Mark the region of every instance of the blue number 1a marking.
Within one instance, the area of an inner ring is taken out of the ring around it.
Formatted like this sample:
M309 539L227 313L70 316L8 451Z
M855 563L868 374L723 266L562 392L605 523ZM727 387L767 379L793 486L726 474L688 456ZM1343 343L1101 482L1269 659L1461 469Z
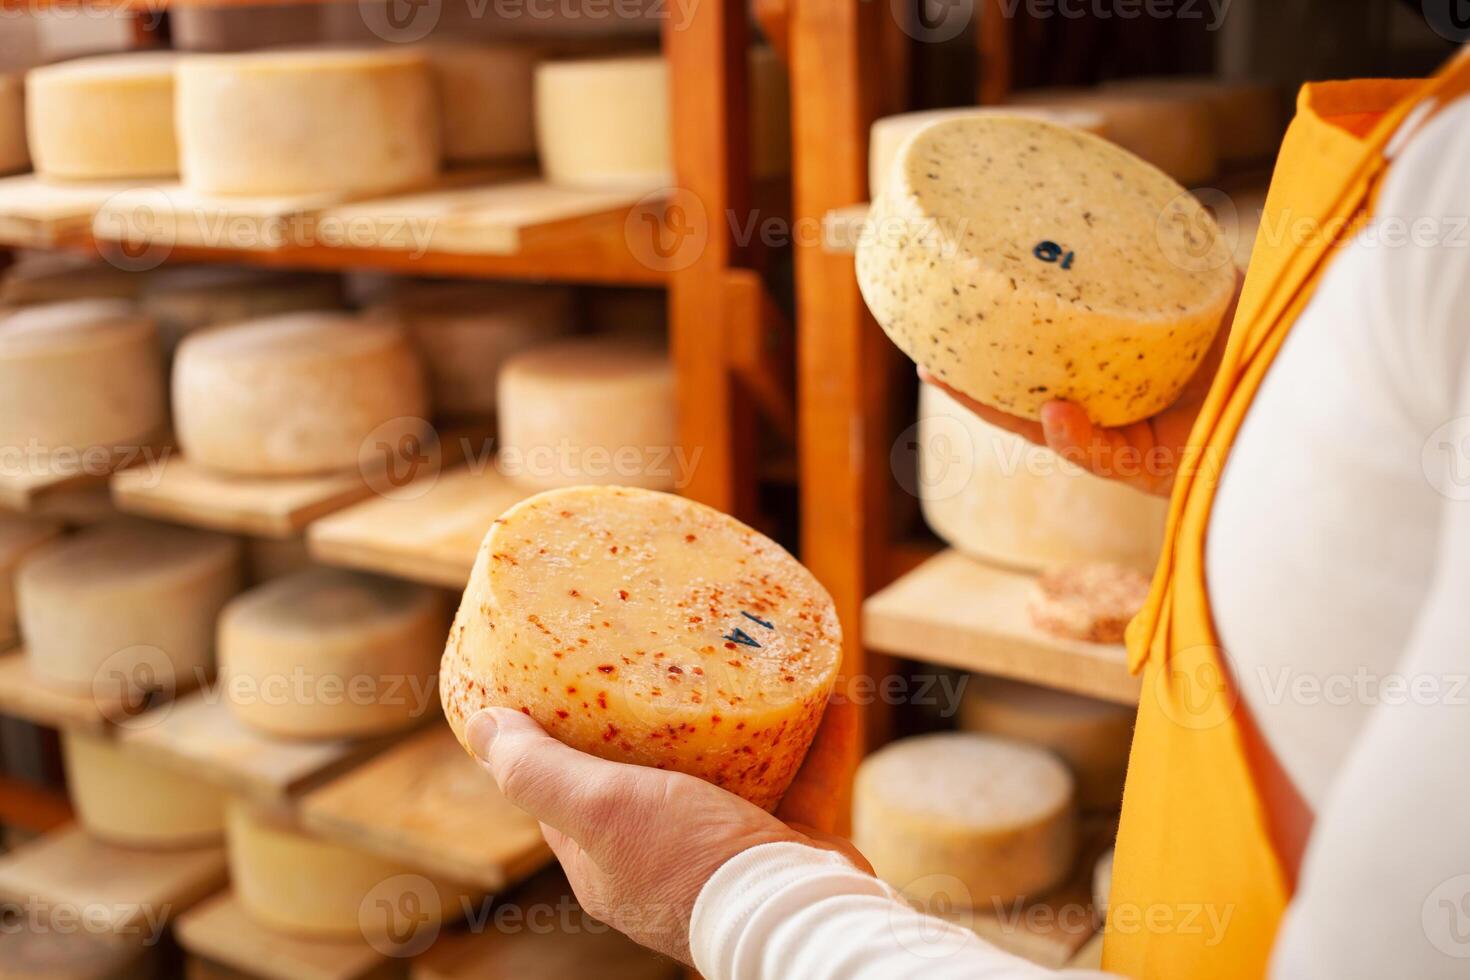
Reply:
M748 611L742 611L742 615L748 619L769 630L774 630L774 624L761 619Z

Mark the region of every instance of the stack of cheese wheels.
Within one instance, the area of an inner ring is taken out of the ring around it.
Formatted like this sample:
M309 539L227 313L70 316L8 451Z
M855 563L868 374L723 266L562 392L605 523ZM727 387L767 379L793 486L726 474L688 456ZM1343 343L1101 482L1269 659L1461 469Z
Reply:
M1223 163L1235 165L1257 162L1274 156L1285 128L1281 92L1274 86L1266 83L1217 79L1203 76L1137 78L1109 83L1105 88L1110 93L1202 100L1210 110L1220 159Z
M196 685L212 673L215 620L240 583L240 549L235 539L171 526L129 520L102 524L55 545L22 565L16 580L19 615L32 673L46 683L91 691L98 682L150 673L149 683L182 690Z
M225 195L360 194L413 187L433 180L440 163L440 122L431 73L424 53L410 50L325 48L192 56L181 59L177 71L177 115L181 172L186 186L199 193Z
M383 917L379 901L394 909L414 908L416 928L434 929L459 917L478 895L475 889L431 879L393 860L304 835L283 816L237 799L229 802L226 817L226 844L231 883L235 895L250 916L268 929L304 937L363 939Z
M73 731L62 731L61 742L69 795L84 828L94 837L120 846L156 849L196 847L217 841L223 834L226 793L204 782L139 760L120 742Z
M1125 706L1010 680L971 677L961 703L959 719L962 729L1022 741L1050 750L1065 761L1074 774L1080 806L1089 810L1116 810L1120 803L1132 736L1135 711Z
M224 266L200 266L161 269L153 274L140 292L140 308L156 321L164 354L170 355L186 334L205 326L231 323L297 311L338 309L342 304L341 281L335 277Z
M815 578L774 542L718 511L674 495L620 487L577 487L541 493L509 509L493 524L480 549L445 651L439 679L445 715L462 743L468 718L491 704L525 711L563 743L605 758L697 775L769 810L781 799L814 736L838 673L841 637L834 604Z
M22 253L15 263L6 269L0 281L0 302L8 306L18 306L84 299L136 299L150 277L149 273L125 271L110 264L57 253L32 253Z
M689 462L677 453L673 373L667 354L652 345L611 338L579 338L537 347L507 359L498 381L498 416L501 442L500 465L505 474L521 485L541 489L586 484L614 484L655 489L673 489L689 476L682 469Z
M443 158L450 163L531 157L535 151L532 87L537 52L527 45L470 43L435 40L422 48L432 70L442 121Z
M1016 94L1012 100L1019 105L1057 110L1078 108L1103 114L1108 138L1183 184L1193 186L1208 180L1217 172L1220 160L1215 113L1208 100L1195 92L1143 92L1066 88L1032 90Z
M81 300L27 307L0 318L0 447L35 447L44 453L83 452L91 448L136 445L161 429L165 419L165 399L155 326L129 303L115 300Z
M1078 402L1099 425L1117 426L1151 416L1174 401L1206 356L1234 290L1236 274L1213 221L1195 199L1158 170L1100 137L1038 120L997 116L950 119L925 127L904 144L886 192L875 203L870 221L881 231L859 241L855 263L863 296L879 323L905 354L978 403L1035 420L1043 403L1060 398Z
M15 636L17 628L14 582L16 573L21 563L44 546L59 538L63 530L59 521L53 519L13 515L0 512L0 645Z
M332 313L297 313L206 329L187 336L178 349L173 372L175 429L187 457L214 470L250 476L308 475L357 467L362 453L374 453L376 445L399 446L402 439L421 437L426 429L427 399L420 364L402 328L392 323Z
M872 864L879 876L922 905L982 908L1044 894L1070 873L1077 855L1077 820L1072 777L1064 765L1045 750L1003 739L968 733L941 733L902 739L879 750L860 764L854 785L853 842Z
M1031 107L991 106L967 106L963 107L912 112L881 118L874 122L870 130L869 149L869 174L870 200L876 200L885 187L900 148L906 139L930 124L948 119L1000 115L1036 118L1102 136L1107 136L1106 120L1102 112L1081 108L1063 108L1051 109Z
M179 172L179 159L174 110L176 55L168 51L89 57L34 69L26 76L26 123L31 159L41 176L66 179L109 179L171 176Z
M919 396L918 489L925 522L941 539L972 557L1028 571L1039 571L1058 564L1088 561L1112 562L1140 570L1151 570L1161 549L1169 500L1090 474L1046 449L986 422L936 386L923 385Z
M573 331L573 296L560 288L467 282L423 282L403 285L371 308L371 314L404 324L424 360L436 413L445 417L474 417L495 414L497 377L506 360L517 353Z
M30 165L30 157L26 138L24 82L22 76L15 74L0 75L0 175L26 170Z
M427 587L349 570L313 567L272 581L241 594L225 608L219 624L220 665L231 710L242 722L273 735L301 738L353 737L387 733L413 724L434 706L433 681L445 634L447 607L440 593Z

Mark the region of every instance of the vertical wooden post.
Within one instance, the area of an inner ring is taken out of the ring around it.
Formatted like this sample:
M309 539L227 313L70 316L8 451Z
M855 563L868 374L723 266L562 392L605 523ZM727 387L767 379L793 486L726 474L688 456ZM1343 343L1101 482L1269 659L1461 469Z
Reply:
M1010 16L1006 16L1008 4L1000 0L977 0L976 7L979 17L975 33L979 59L976 96L978 104L993 104L1005 102L1010 95L1012 75L1011 57L1013 34L1013 19L1019 8L1013 8Z

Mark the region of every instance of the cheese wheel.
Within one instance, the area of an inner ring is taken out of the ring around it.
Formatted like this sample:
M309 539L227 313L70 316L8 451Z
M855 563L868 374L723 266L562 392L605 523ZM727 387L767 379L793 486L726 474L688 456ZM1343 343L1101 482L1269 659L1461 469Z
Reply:
M412 725L434 706L434 676L444 641L447 612L441 594L424 586L342 569L318 567L279 578L239 595L225 608L219 623L219 655L227 703L240 721L271 735L306 738L356 737L390 732Z
M536 56L534 50L524 45L455 42L436 40L421 47L432 71L442 124L442 144L445 161L452 163L532 157L536 149L532 109L532 85Z
M30 161L25 124L25 97L23 76L16 74L2 74L0 78L0 174L19 172L29 169Z
M342 305L341 282L337 277L225 266L198 266L160 269L151 276L140 293L140 308L156 322L165 356L170 356L186 334L205 326L224 324L298 311L336 309Z
M1045 750L1002 739L968 733L939 733L908 738L890 744L862 761L854 783L853 843L868 859L881 878L921 904L947 901L962 907L984 909L1045 893L1069 875L1077 854L1077 823L1072 777L1062 763Z
M1167 498L1143 493L1118 482L1096 477L1050 451L984 421L937 386L923 385L919 394L918 489L925 523L944 541L976 559L1035 572L1057 564L1084 561L1106 561L1151 571L1161 549L1169 505Z
M573 296L560 288L472 282L457 283L418 283L397 292L371 309L372 314L404 324L424 361L435 411L439 416L466 417L493 415L496 409L497 377L503 364L514 354L573 331Z
M288 314L203 330L186 337L178 350L173 373L174 422L179 442L190 460L224 472L256 476L299 475L328 472L358 466L361 453L373 453L372 443L398 446L401 439L422 436L428 405L420 364L402 329L396 325L342 314L300 313Z
M581 487L545 492L510 508L493 524L481 547L445 650L439 681L446 716L461 742L470 715L491 704L523 710L564 743L604 758L680 771L706 779L769 810L780 800L806 753L838 674L841 636L833 602L814 577L774 542L716 510L673 495L620 487Z
M1219 160L1215 114L1208 100L1195 93L1138 92L1094 89L1057 88L1026 91L1012 97L1016 104L1040 108L1089 110L1103 114L1108 138L1186 186L1193 186L1209 180L1217 172Z
M1035 580L1028 602L1028 612L1033 625L1041 631L1060 638L1086 642L1120 644L1124 642L1128 624L1144 606L1150 591L1150 579L1136 570L1102 562L1093 562L1057 566L1046 571Z
M33 69L26 76L26 124L30 154L38 175L66 179L110 179L172 176L178 172L179 153L175 133L174 105L176 56L171 52L148 52L87 57Z
M1087 810L1116 810L1120 805L1136 711L1125 706L1007 679L971 676L960 704L959 723L964 730L1022 741L1053 751L1067 764L1074 776L1080 805Z
M232 890L246 912L262 926L286 934L307 937L360 939L384 918L377 904L380 900L395 909L414 908L416 927L433 928L457 919L478 896L475 890L430 878L396 861L305 835L280 818L237 799L229 802L226 815L226 847Z
M21 563L44 546L59 538L63 530L59 521L0 512L0 643L14 636L17 626L14 581L17 570Z
M542 62L535 71L535 112L537 144L543 171L551 182L570 185L645 188L650 190L673 183L668 65L662 57L651 55Z
M91 298L135 300L151 274L125 271L109 264L52 252L24 254L17 262L6 269L0 282L0 302L7 306L20 306Z
M1106 121L1101 112L1084 108L1046 108L1011 106L965 106L961 107L912 112L880 118L871 125L869 143L869 174L870 200L876 200L885 187L903 142L924 127L938 121L977 116L1018 116L1042 119L1053 123L1107 137Z
M142 665L158 684L181 690L193 687L212 674L215 618L239 585L239 544L231 538L177 527L130 520L101 524L53 546L21 566L16 582L19 614L32 674L47 683L90 692L101 670L132 678L131 668Z
M501 443L499 468L516 483L537 489L586 484L612 484L670 490L686 481L688 460L676 451L674 380L669 356L652 346L611 338L567 340L534 348L507 359L498 382L498 415Z
M874 204L870 223L876 231L858 243L856 266L863 297L879 323L905 354L979 403L1034 420L1044 403L1060 397L1080 403L1099 425L1117 426L1151 416L1174 401L1206 355L1234 290L1236 277L1213 220L1197 201L1159 171L1102 138L1037 120L998 116L951 119L928 126L905 144L887 192Z
M81 486L46 495L34 503L29 513L58 521L70 527L86 527L106 521L120 519L123 515L113 502L110 491L106 483Z
M70 800L83 827L93 836L118 846L156 849L196 847L216 842L223 836L226 793L204 782L140 760L117 742L74 731L61 732L61 744Z
M1112 82L1105 86L1106 91L1137 95L1191 98L1203 101L1209 108L1220 158L1225 164L1237 165L1260 161L1274 155L1279 146L1285 126L1281 93L1275 85L1259 82L1218 79L1205 76L1135 78Z
M283 539L251 537L244 540L246 579L249 583L256 585L304 570L312 564L305 537L298 536Z
M186 187L199 193L226 195L276 195L324 193L362 194L413 187L433 180L440 162L440 120L429 67L423 53L385 48L356 50L322 48L183 57L179 63L177 105L181 172Z
M70 302L27 307L0 318L0 447L37 447L45 453L82 452L94 447L134 446L160 429L165 420L164 390L154 325L127 302L110 300L79 300Z

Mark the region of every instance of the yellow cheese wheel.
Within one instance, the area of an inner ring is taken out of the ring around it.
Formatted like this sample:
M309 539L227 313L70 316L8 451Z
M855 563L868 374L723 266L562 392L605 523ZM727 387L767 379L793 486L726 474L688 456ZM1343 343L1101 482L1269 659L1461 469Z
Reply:
M22 254L15 263L6 269L0 281L0 302L8 306L18 306L93 298L135 300L151 274L140 272L128 272L104 262L93 261L53 252Z
M1088 810L1116 810L1120 803L1131 743L1135 710L1125 706L1006 679L971 676L961 702L959 719L962 729L1022 741L1050 750L1064 760L1075 776L1079 805Z
M173 372L174 423L179 441L189 459L220 471L254 476L301 475L352 468L379 443L395 448L402 439L419 436L424 431L427 403L420 364L403 330L398 325L341 314L299 312L202 330L187 336L178 349Z
M23 76L16 74L0 74L0 174L23 171L29 168L30 162L25 125L25 99Z
M545 488L586 484L612 484L671 490L688 479L687 468L697 463L676 452L674 381L668 354L650 345L621 339L579 338L536 347L507 359L498 382L498 416L501 442L499 467L510 478L526 487Z
M79 300L27 307L0 318L0 447L34 447L59 459L62 453L81 453L93 447L134 447L160 429L165 420L165 401L155 326L127 302L111 300Z
M1220 159L1227 164L1243 164L1259 161L1273 156L1279 146L1285 126L1282 95L1277 87L1268 83L1219 79L1203 76L1136 78L1113 82L1105 86L1106 91L1131 94L1191 98L1204 101L1210 110Z
M610 759L691 773L769 809L779 801L804 757L834 684L840 659L840 630L832 601L813 576L775 543L724 514L680 497L627 487L578 487L542 493L513 507L497 520L482 544L446 648L439 678L445 715L462 742L467 719L479 708L495 705L525 710L554 736L576 748Z
M887 192L874 204L869 222L877 231L858 243L856 266L863 297L880 324L904 353L979 403L1034 420L1045 402L1059 397L1078 402L1099 424L1116 426L1150 416L1174 401L1210 347L1234 290L1236 276L1213 220L1198 202L1164 174L1104 139L1038 120L999 116L950 119L924 128L905 144Z
M254 588L236 597L224 610L219 623L219 655L227 702L238 719L269 734L289 737L324 738L374 735L401 729L416 722L435 706L434 676L444 640L448 611L441 593L424 586L342 569L321 567L307 569Z
M297 49L236 54L192 55L179 60L177 111L181 171L186 186L200 193L226 195L267 195L382 192L425 184L437 174L440 158L440 119L428 62L421 52L388 49Z
M226 793L207 783L148 763L117 742L74 731L62 731L61 742L69 795L80 822L90 835L119 846L155 849L196 847L216 842L223 836Z
M37 172L43 176L67 179L110 179L172 176L178 172L178 147L176 143L174 105L176 56L170 52L150 52L82 58L34 69L26 75L26 123L31 157Z
M673 183L668 71L665 59L653 55L541 62L535 72L535 111L537 143L543 171L549 180L561 184L655 189Z
M342 287L338 277L226 266L164 267L151 275L139 294L140 308L156 322L165 354L170 356L185 335L201 327L231 323L296 311L337 309L342 305Z
M91 692L101 672L132 679L134 668L153 675L152 682L184 691L212 675L215 617L239 587L240 548L235 539L179 527L129 520L101 524L55 545L22 565L16 580L19 615L32 674L48 683Z
M1062 763L1046 751L1017 742L969 733L941 733L901 739L870 755L859 767L854 786L853 841L883 879L923 905L948 901L957 906L989 910L999 904L1044 894L1070 873L1077 855L1077 824L1072 777Z
M535 153L535 138L532 111L532 82L537 53L527 45L455 42L436 39L422 47L432 71L441 116L443 156L448 163L460 163L484 160L526 158Z
M63 529L58 520L0 512L0 642L15 634L17 625L14 586L15 575L21 563L44 546L60 537Z

